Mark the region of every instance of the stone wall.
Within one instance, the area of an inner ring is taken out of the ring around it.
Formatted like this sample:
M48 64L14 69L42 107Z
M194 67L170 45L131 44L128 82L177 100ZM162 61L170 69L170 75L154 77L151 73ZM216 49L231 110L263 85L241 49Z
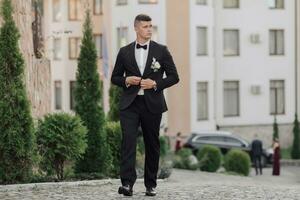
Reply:
M20 41L20 45L21 51L25 60L25 75L26 87L31 104L33 118L38 118L51 111L51 84L50 61L45 58L36 59L34 52L33 45L32 23L34 20L34 15L31 0L12 0L13 5L14 9L14 18L18 28L21 35ZM2 0L0 0L1 4ZM2 19L0 22L2 23Z

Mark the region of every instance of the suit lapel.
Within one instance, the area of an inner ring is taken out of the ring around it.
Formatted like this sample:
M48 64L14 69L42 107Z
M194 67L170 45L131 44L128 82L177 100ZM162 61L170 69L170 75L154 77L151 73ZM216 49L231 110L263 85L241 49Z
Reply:
M150 41L149 46L148 54L146 63L145 68L143 75L143 77L146 77L151 71L151 66L153 55L153 50L154 46L152 41Z
M131 42L133 43L128 47L130 48L129 51L129 58L131 61L132 66L133 66L140 75L141 77L141 73L137 64L135 57L135 42Z

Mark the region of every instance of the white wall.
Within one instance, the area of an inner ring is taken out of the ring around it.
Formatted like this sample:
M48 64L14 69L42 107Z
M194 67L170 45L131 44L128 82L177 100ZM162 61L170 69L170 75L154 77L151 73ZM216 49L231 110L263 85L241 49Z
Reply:
M285 1L285 10L274 10L268 8L267 1L255 0L240 0L240 9L223 9L223 1L214 1L216 7L211 9L211 2L206 6L195 5L195 1L191 0L191 27L190 43L191 53L191 108L192 119L191 126L193 131L215 128L215 123L222 126L231 125L271 124L273 121L273 117L270 113L270 103L269 81L273 79L281 79L285 80L285 114L277 117L279 123L290 123L294 120L295 104L295 60L294 54L295 46L294 13L294 1ZM223 117L223 80L239 80L240 96L240 116L236 117ZM206 122L200 122L196 120L197 109L196 102L196 81L209 81L209 120ZM223 57L223 28L230 28L239 29L240 35L240 56L228 57ZM269 29L277 29L285 29L285 55L281 56L269 56ZM208 31L209 57L196 57L196 25L208 25ZM260 84L262 93L259 95L252 95L249 88L254 84ZM250 43L250 34L257 33L260 35L261 43L257 44ZM213 79L217 80L216 91L213 91ZM214 111L216 115L216 123L213 116ZM213 104L215 99L216 105Z
M227 125L268 124L273 122L273 116L270 115L269 82L272 79L281 79L285 80L285 115L278 115L278 122L283 123L289 123L293 121L295 101L294 90L295 92L294 73L294 5L293 1L285 1L285 10L273 10L268 8L267 1L255 0L244 0L240 2L240 9L236 10L226 9L222 9L222 4L216 4L216 12L218 21L217 28L217 54L219 77L218 94L223 94L222 80L229 80L233 79L240 80L240 117L227 118L223 118L223 100L218 102L218 108L222 108L218 110L218 120L221 125ZM222 36L223 28L238 28L240 31L240 57L222 57L222 51L223 47ZM269 56L269 29L285 29L285 56ZM255 96L250 93L250 85L256 82L262 86L262 91L261 95ZM261 44L253 44L249 42L249 35L252 33L259 33L261 36ZM221 95L218 99L223 99Z
M190 81L191 107L191 130L210 129L215 129L214 103L214 80L215 74L214 39L214 13L213 2L212 0L208 0L208 5L196 5L195 0L190 0L190 52L191 68ZM208 82L208 120L198 121L197 118L197 83L198 81ZM197 56L197 41L196 30L197 26L202 26L207 27L208 47L208 56Z

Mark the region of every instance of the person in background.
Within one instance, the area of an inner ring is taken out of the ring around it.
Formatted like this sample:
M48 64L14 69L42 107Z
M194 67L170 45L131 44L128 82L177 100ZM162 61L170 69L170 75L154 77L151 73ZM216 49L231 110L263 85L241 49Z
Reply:
M256 172L256 175L258 175L258 169L259 167L260 175L262 175L262 166L261 159L263 152L263 146L262 141L258 139L258 135L256 133L255 135L255 139L253 140L251 145L252 157Z
M182 144L181 132L178 132L176 138L175 148L175 152L177 152L181 149L182 145L181 142Z
M279 176L280 174L280 146L278 138L275 138L273 142L273 149L274 153L273 156L273 173L271 173L275 176Z

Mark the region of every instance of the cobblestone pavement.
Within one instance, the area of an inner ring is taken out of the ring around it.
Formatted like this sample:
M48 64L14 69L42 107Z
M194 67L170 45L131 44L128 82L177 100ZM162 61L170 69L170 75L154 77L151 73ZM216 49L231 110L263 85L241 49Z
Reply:
M292 200L300 200L300 167L287 167L282 170L281 176L277 177L271 176L271 168L266 168L262 176L255 176L253 169L249 177L244 177L228 175L221 173L207 173L198 171L174 170L170 178L166 180L159 180L157 189L158 195L155 197L145 197L144 190L143 180L138 179L134 187L134 197L124 197L116 193L121 180L107 180L87 181L73 182L51 183L29 184L0 186L0 200L20 199L24 200L65 199L101 199L105 200L110 199L166 199L177 200L181 199L226 200L244 200L269 199Z

